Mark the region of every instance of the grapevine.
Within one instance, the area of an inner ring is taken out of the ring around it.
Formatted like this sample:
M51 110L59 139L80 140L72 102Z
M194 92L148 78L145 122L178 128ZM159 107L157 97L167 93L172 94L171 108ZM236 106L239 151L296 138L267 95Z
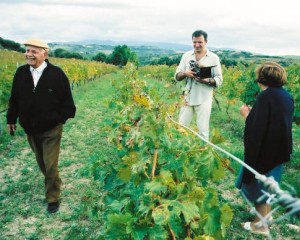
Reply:
M206 237L221 239L225 237L227 228L231 222L233 211L227 204L219 204L218 194L212 185L225 177L224 161L214 150L199 141L193 136L186 136L171 122L166 119L166 112L174 107L160 101L159 91L150 87L142 80L138 79L133 66L129 63L124 70L124 78L122 82L112 83L116 88L116 97L109 103L110 111L114 112L114 120L107 119L111 126L108 130L108 140L115 144L120 159L113 159L105 164L106 168L102 166L102 180L107 191L104 201L106 221L101 234L110 240L121 236L136 239L201 239Z

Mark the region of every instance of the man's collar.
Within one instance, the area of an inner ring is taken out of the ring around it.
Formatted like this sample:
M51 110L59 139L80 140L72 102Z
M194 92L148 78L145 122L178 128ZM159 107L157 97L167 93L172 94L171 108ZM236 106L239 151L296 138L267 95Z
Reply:
M210 53L209 49L206 48L205 52L206 50L206 54L205 55L209 56L211 52ZM194 50L192 54L192 55L196 55Z
M35 70L40 73L41 72L45 69L47 65L46 61L44 61L38 68L34 68L31 66L30 65L30 70L31 72Z

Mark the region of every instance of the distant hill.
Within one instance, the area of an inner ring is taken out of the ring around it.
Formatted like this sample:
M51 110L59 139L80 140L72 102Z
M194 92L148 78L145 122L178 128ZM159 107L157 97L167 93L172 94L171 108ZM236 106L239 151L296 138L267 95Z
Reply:
M123 42L109 41L89 40L84 41L74 42L52 42L48 43L51 49L54 50L58 48L62 48L71 52L76 52L80 54L86 58L90 58L95 55L99 52L102 52L108 55L113 51L116 46L121 45L127 45L131 50L137 54L139 61L141 65L149 64L153 60L165 56L172 57L181 54L186 51L192 49L192 46L190 46L179 44L158 43L140 42Z
M154 60L164 57L171 58L181 56L183 52L194 49L192 45L162 42L153 42L131 41L125 41L97 40L88 40L73 42L75 41L65 42L52 42L48 43L52 51L58 48L62 48L70 52L78 53L86 59L90 59L101 51L107 55L111 53L117 45L127 45L131 50L137 54L141 65L145 65L150 63ZM235 62L259 62L263 60L273 60L285 66L287 66L295 62L300 62L300 56L272 56L254 53L232 48L217 48L209 46L209 49L216 53L220 56L222 63L228 66ZM18 51L24 51L23 47L18 43L11 40L0 38L0 48L6 48ZM21 49L19 50L15 50L15 45Z
M69 42L53 42L49 44L64 44L85 45L94 45L113 46L124 45L124 44L130 47L138 47L136 46L150 47L164 49L172 50L182 52L184 52L192 49L192 45L179 44L175 43L159 42L155 42L135 41L122 41L100 40L83 40L85 41Z
M106 54L110 54L116 46L121 45L126 45L131 48L132 51L136 53L139 59L141 65L149 64L150 62L154 60L165 56L170 57L175 57L182 54L182 53L193 49L193 46L181 44L161 42L150 42L130 41L118 42L120 41L102 40L84 40L86 41L70 42L52 42L48 43L52 50L59 48L63 48L71 52L76 52L89 59L93 56L97 54L98 52L102 52ZM259 62L263 60L273 60L280 63L284 66L287 66L298 60L299 62L300 57L294 56L272 56L248 52L237 49L229 48L221 48L209 47L210 50L218 54L223 62L227 61L244 62Z

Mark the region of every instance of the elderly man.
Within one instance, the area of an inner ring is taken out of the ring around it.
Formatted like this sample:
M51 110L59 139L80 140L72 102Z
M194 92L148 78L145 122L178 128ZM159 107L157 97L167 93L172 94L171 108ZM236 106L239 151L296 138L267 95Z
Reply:
M27 63L17 69L14 76L11 94L9 101L9 107L7 113L7 124L8 130L12 135L16 129L16 123L18 118L20 124L26 133L29 144L35 154L38 165L44 176L45 188L45 195L47 203L47 210L50 214L59 211L60 201L60 193L61 181L58 168L58 162L63 126L67 119L75 116L76 109L73 99L68 78L60 68L51 64L48 60L49 45L42 41L37 39L30 39L24 42L26 49L25 56Z

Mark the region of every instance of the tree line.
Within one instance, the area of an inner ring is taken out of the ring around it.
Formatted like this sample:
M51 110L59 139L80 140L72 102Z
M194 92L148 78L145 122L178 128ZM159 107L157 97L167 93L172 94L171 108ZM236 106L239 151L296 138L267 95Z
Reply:
M91 59L87 59L78 52L72 52L62 48L58 48L53 51L50 51L49 55L50 57L63 58L71 59L72 58L82 60L91 60L111 64L118 66L125 66L129 62L133 62L137 67L139 64L139 59L136 53L131 50L127 45L117 45L111 54L106 54L102 52L99 52L92 57ZM180 61L182 54L177 54L172 56L162 56L158 58L154 59L149 62L149 65L165 65L169 66L178 65ZM0 48L2 48L24 53L26 49L20 44L11 40L0 38ZM228 59L225 57L221 56L222 63L226 66L236 66L238 62L236 60Z
M132 52L130 48L126 45L119 45L114 48L114 49L112 53L107 55L105 53L101 52L97 53L94 57L93 55L92 60L109 64L112 64L118 66L124 66L129 62L136 63L134 64L139 65L138 58L135 52ZM75 52L71 52L62 48L58 48L48 54L50 57L63 58L72 58L82 60L88 60L83 57L80 53ZM0 37L0 48L11 50L23 53L25 52L25 48L21 46L22 45L18 43L11 40L4 39Z
M118 66L125 66L129 62L133 62L136 66L145 65L165 65L169 66L178 65L180 61L182 54L169 55L165 55L155 58L151 57L147 63L143 63L139 58L135 52L130 49L127 45L117 45L113 50L112 54L106 54L102 52L98 52L93 56L88 59L77 52L72 52L62 48L58 48L53 51L50 51L49 55L50 57L65 58L69 59L72 58L82 60L91 60L104 63L111 64ZM294 62L289 59L287 59L274 56L269 56L263 55L257 56L254 54L245 51L237 52L228 50L216 51L216 53L220 58L222 65L229 67L233 67L237 66L241 64L247 67L252 62L256 62L262 59L274 60L283 66L286 67ZM25 48L20 44L11 40L4 39L0 37L0 49L2 48L20 52L25 52Z
M18 43L11 40L7 40L0 37L0 48L8 49L11 50L20 52L24 52L25 50L26 49L22 48L21 44Z

